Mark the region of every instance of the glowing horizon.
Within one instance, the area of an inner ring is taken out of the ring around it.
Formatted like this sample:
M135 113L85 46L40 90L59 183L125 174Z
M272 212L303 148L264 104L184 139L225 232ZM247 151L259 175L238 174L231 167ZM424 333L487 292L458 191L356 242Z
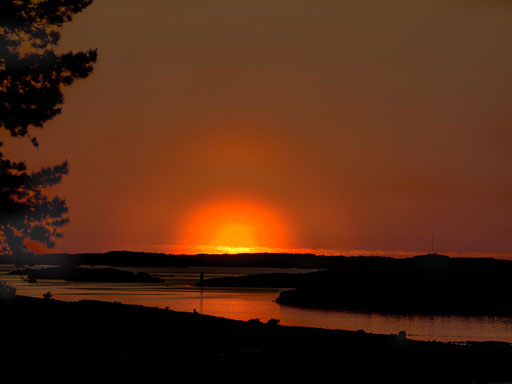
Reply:
M224 199L202 204L193 212L183 225L182 238L180 245L174 247L174 250L194 249L202 253L216 252L225 253L249 253L260 252L265 249L282 248L291 248L290 226L279 212L269 204L259 201L244 199Z
M259 246L249 247L241 247L201 244L186 245L180 244L144 244L140 245L119 246L119 248L78 252L79 253L96 253L116 251L141 252L150 253L160 253L182 255L211 254L209 255L230 254L273 253L306 254L311 254L319 256L345 256L349 257L354 256L371 257L369 256L402 258L411 257L429 253L429 249L405 250L387 250L377 249L373 250L363 249L333 249L319 248L315 249L309 248L280 248ZM463 252L455 252L439 250L436 253L452 257L469 257L473 258L488 257L499 259L512 260L512 253L508 252L483 252L479 251ZM34 244L30 243L30 250L37 254L49 254L54 252L38 245L38 243Z

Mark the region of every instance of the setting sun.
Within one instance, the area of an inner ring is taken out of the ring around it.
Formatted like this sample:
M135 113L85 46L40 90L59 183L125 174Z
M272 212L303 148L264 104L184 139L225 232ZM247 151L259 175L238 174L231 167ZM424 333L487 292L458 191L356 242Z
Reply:
M257 246L256 241L256 236L254 228L251 226L246 224L233 222L235 223L228 223L219 227L216 232L216 235L212 242L212 245L220 249L222 246L229 253L233 251L237 252L243 248L243 252L250 251Z
M284 249L290 247L290 238L289 231L282 217L266 205L250 202L220 202L200 207L194 212L185 226L182 244L178 247L181 252L230 253L263 252L279 249Z

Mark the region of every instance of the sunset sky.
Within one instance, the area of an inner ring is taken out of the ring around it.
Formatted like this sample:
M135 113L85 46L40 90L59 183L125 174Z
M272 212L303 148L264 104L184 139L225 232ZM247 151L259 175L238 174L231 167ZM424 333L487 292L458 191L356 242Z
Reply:
M116 1L98 0L63 28L59 51L99 48L94 74L65 90L64 112L36 133L41 147L36 150L27 139L10 139L4 131L0 135L7 157L26 161L31 169L70 160L70 174L54 191L69 202L71 221L57 245L56 252L95 252L124 249L128 250L193 253L268 250L327 253L403 255L429 251L432 234L439 252L468 255L488 254L512 258L512 3L504 0L338 0L229 0L203 1L134 0Z

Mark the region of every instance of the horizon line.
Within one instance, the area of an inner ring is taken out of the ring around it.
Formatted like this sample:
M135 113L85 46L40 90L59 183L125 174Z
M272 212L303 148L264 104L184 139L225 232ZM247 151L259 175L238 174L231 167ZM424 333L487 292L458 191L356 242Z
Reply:
M215 256L226 255L272 254L309 255L331 257L375 257L406 258L431 254L433 253L429 251L395 251L373 250L345 250L323 249L299 249L261 248L254 250L246 250L238 252L213 252L209 251L189 252L171 252L162 250L148 249L136 249L139 247L134 247L131 249L115 249L106 251L54 252L47 250L40 252L27 253L27 255L69 255L92 254L102 254L123 252L134 253L159 254L170 256L186 256L209 255ZM512 260L512 252L482 252L478 251L464 252L446 252L436 251L433 254L447 256L451 258L488 258ZM1 254L1 256L9 256L9 254Z

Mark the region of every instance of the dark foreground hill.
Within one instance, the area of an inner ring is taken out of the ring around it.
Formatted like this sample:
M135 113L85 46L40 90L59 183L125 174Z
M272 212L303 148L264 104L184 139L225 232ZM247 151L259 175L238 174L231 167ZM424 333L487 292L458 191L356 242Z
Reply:
M406 259L376 258L347 258L334 269L300 274L268 274L212 279L197 283L206 286L281 287L296 288L281 293L275 302L282 304L306 307L388 313L415 314L444 314L512 316L509 294L512 290L512 262L504 260L459 258L450 258L440 255L424 255Z
M1 374L2 382L103 383L111 382L244 383L328 383L377 382L390 381L396 383L483 383L512 380L512 346L504 343L469 343L462 345L433 342L412 341L395 335L378 335L356 332L282 326L254 321L243 322L191 313L184 313L130 305L90 301L64 302L16 296L8 300L0 299L0 324L2 343L0 350Z
M129 271L125 271L111 268L89 268L71 267L67 266L65 267L54 267L31 269L33 268L19 269L8 273L10 274L27 275L29 280L36 279L59 279L68 281L83 282L114 282L137 283L162 283L165 281L147 273L141 272L133 273Z

